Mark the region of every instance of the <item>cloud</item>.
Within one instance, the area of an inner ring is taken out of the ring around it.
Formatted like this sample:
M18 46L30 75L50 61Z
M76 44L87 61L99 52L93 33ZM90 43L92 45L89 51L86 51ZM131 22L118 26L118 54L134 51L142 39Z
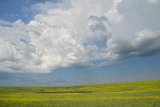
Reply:
M158 0L147 0L150 2L154 3L158 2Z
M152 55L156 54L160 52L160 31L140 31L142 32L138 32L135 36L134 41L133 39L132 44L135 50L135 54L145 56Z
M0 19L0 25L5 26L11 26L11 23Z
M37 3L32 6L32 11L37 12L33 19L29 23L25 23L21 20L11 23L12 26L8 27L4 26L0 26L0 71L17 72L31 72L46 73L50 72L55 69L64 67L85 66L107 66L116 62L132 56L148 56L158 54L160 50L160 26L159 22L160 16L158 13L160 9L158 3L160 2L152 3L145 0L140 1L138 0L133 1L127 0L84 0L62 0L64 1L54 2L47 1L43 3Z

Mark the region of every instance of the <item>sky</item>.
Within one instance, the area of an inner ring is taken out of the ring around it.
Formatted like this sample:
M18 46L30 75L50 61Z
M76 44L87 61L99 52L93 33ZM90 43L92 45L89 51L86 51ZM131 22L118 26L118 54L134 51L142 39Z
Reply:
M151 80L160 79L160 13L159 15L160 7L160 0L133 0L135 1L127 0L15 0L14 2L11 0L1 0L0 3L0 86L48 86L71 85L94 84L99 84L115 82L120 82L144 80Z

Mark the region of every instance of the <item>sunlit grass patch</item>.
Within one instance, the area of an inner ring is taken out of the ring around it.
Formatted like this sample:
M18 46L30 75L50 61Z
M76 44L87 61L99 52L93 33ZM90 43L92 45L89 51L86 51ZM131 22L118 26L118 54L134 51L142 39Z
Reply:
M111 84L93 85L82 86L62 87L0 87L0 107L160 107L160 81L144 81L142 82L118 83Z

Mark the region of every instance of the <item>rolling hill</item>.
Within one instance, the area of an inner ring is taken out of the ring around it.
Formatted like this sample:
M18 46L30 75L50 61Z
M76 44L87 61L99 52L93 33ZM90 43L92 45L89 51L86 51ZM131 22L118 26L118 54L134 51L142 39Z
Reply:
M75 86L71 86L49 87L0 87L0 107L160 107L160 80L153 80L151 81L130 82L122 83L117 83L105 84L95 85Z

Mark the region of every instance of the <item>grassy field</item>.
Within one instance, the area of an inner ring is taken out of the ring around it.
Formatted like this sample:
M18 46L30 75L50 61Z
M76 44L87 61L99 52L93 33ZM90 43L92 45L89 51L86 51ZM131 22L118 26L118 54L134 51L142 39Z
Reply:
M0 107L160 107L160 80L157 80L153 81L143 81L139 82L117 83L107 84L97 85L77 86L49 87L0 87Z

